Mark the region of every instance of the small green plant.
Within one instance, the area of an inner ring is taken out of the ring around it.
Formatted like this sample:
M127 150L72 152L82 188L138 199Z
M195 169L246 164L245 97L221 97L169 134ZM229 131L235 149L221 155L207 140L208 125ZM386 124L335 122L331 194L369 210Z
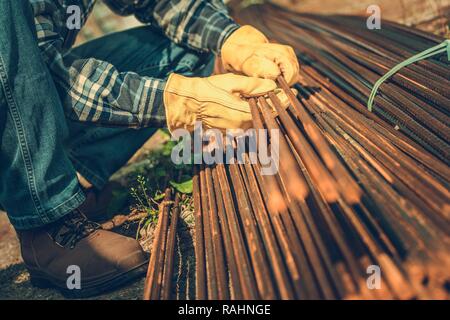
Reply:
M136 187L131 187L130 192L131 196L132 196L136 203L133 207L135 210L147 212L148 216L148 219L152 222L156 221L158 212L158 205L157 201L159 200L161 195L157 191L154 196L150 196L148 192L147 179L139 174L136 179L137 183Z
M165 142L161 148L153 151L146 155L144 159L132 165L128 174L131 186L129 191L133 201L131 207L132 211L143 212L147 213L146 217L140 221L137 235L139 235L141 229L145 229L152 225L156 224L158 218L159 206L164 197L164 190L168 187L172 187L177 191L184 194L188 194L192 193L192 165L175 165L170 158L172 150L176 143L170 140Z

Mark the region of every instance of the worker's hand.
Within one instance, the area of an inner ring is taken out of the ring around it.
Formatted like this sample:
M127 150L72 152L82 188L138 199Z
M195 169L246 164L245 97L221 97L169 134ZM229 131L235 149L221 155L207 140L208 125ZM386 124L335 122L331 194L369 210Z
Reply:
M247 101L241 97L260 96L276 89L276 83L272 80L236 75L230 73L203 78L196 78L186 77L176 74L171 74L167 82L164 93L164 102L168 127L171 132L176 129L183 128L193 132L195 121L202 121L204 128L216 128L224 131L227 129L247 129L251 127L252 121L250 107Z
M244 74L250 76L270 79L275 80L281 73L289 85L293 85L297 80L299 69L298 60L292 47L279 44L269 43L268 39L259 30L247 25L241 27L231 34L231 35L224 43L221 50L222 61L224 66L227 71Z

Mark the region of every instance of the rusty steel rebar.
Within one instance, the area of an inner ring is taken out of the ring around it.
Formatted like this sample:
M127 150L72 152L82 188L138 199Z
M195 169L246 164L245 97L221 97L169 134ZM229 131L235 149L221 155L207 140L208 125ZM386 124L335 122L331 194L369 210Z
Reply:
M166 188L164 199L160 207L157 226L155 230L153 243L152 246L152 252L149 263L144 289L144 300L154 300L160 298L160 292L163 276L166 242L169 220L169 214L171 206L170 199L171 201L172 189Z
M167 239L165 259L164 263L162 283L161 290L161 300L168 300L171 298L172 286L171 287L172 282L174 265L175 241L176 240L177 226L180 214L180 203L181 197L178 191L175 196L175 200L173 206L170 219L170 225L167 234Z
M398 72L391 80L382 85L376 99L373 113L368 111L365 104L374 81L391 67L413 54L443 40L390 22L379 31L355 30L363 21L357 17L339 17L294 13L271 4L253 5L234 13L239 23L255 25L272 40L293 46L302 66L299 82L295 84L298 94L293 93L281 75L276 82L288 99L290 105L285 109L275 93L249 99L254 128L267 130L268 146L278 146L279 169L272 175L262 175L263 165L247 154L233 164L199 165L194 168L194 215L195 221L196 299L430 299L445 299L449 297L448 283L450 279L450 203L449 134L450 104L448 64L438 59L423 61ZM367 284L369 266L380 266L382 287L373 291ZM162 258L152 256L151 265Z

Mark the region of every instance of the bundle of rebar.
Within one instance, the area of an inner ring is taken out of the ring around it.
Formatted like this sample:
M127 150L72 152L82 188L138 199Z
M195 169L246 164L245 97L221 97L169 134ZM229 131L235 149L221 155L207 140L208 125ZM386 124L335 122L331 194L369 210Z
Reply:
M171 201L173 192L169 187L165 192L163 201L160 205L157 225L155 230L150 259L144 289L144 300L166 300L171 299L173 290L172 289L173 279L175 242L177 229L177 225L180 214L180 196L177 192L175 196L175 201Z
M381 86L373 110L373 114L368 111L366 105L371 89L376 81L392 67L417 53L443 42L446 39L384 20L381 29L368 30L365 18L350 16L321 16L305 14L296 14L274 5L267 4L253 6L236 12L236 19L243 23L253 24L275 41L291 45L296 51L302 66L303 86L309 88L301 90L306 94L315 88L322 88L331 91L334 96L360 113L390 129L394 126L400 137L404 135L440 159L448 165L450 157L449 143L450 78L449 64L446 53L438 59L424 60L402 69Z
M302 68L296 97L281 76L276 81L288 97L291 105L285 110L275 94L249 100L255 129L279 129L279 139L269 141L279 145L279 167L276 175L261 175L261 164L252 164L249 154L245 154L243 163L203 165L196 169L194 180L196 280L196 299L375 299L448 298L450 278L449 225L450 207L448 153L449 74L448 65L437 59L420 62L401 71L382 86L376 98L373 113L367 111L366 104L372 84L392 66L416 52L440 41L437 37L385 21L381 30L367 30L363 18L319 16L292 13L267 3L240 10L237 15L238 22L255 25L273 40L294 46Z

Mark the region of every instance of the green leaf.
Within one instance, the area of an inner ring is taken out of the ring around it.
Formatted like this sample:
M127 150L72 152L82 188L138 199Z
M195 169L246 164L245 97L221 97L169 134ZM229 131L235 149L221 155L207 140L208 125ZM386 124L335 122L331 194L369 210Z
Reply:
M192 179L190 179L183 182L179 183L178 183L172 180L169 183L178 191L182 193L192 193L193 188L193 184Z
M163 193L159 193L155 195L153 199L156 201L162 200L164 198L165 194Z

